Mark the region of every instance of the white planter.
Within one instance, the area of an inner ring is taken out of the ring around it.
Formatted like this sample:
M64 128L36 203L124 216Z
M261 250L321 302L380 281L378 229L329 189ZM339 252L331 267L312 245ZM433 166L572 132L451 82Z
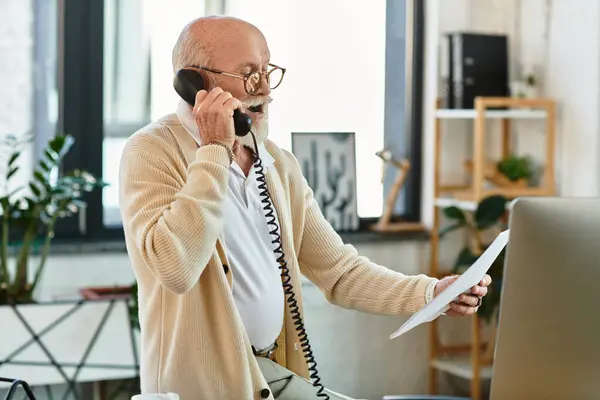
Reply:
M126 300L84 300L21 305L15 307L9 306L0 306L0 377L17 378L25 381L31 386L49 385L132 378L138 376L139 344L139 331L131 331ZM9 384L0 384L1 389Z

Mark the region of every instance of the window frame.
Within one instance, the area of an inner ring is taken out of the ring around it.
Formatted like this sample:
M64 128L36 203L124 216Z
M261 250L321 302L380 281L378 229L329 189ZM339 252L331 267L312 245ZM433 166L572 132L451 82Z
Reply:
M57 131L75 136L76 141L71 151L64 159L63 170L84 169L101 178L103 171L103 141L105 137L120 137L120 134L105 132L103 117L104 0L58 0L59 6L58 82L59 90L59 118ZM424 1L406 0L406 26L411 28L406 34L406 49L411 51L405 58L405 67L408 78L405 83L405 109L403 138L406 157L411 160L411 171L403 190L404 214L399 216L402 220L418 222L421 218L422 156L422 97L424 57L425 7ZM77 216L61 220L56 226L56 239L79 239L87 241L114 240L124 240L123 227L104 226L104 210L102 200L102 191L97 190L84 196L88 206ZM378 218L361 218L361 230L367 229ZM394 0L387 0L386 7L389 11ZM388 17L385 26L395 22ZM389 185L384 187L384 200Z
M405 220L413 222L420 222L422 214L422 181L423 145L423 99L425 43L425 26L426 22L425 15L426 0L406 0L407 8L412 11L408 14L409 19L406 24L411 23L411 29L407 30L410 36L407 41L407 48L410 48L411 60L406 64L409 68L409 77L406 90L407 98L406 106L408 119L406 125L406 131L411 133L405 137L407 144L409 158L411 162L411 171L406 181L405 214Z
M384 137L384 145L391 150L393 157L397 159L406 158L410 161L409 174L395 204L393 218L410 222L421 222L422 188L422 118L424 49L425 15L425 0L386 0L386 57ZM383 198L385 200L394 183L397 171L394 167L390 167L385 171L393 173L384 175L384 189ZM405 113L397 113L398 108L403 109ZM405 16L401 15L403 10L406 10ZM399 62L404 64L398 67Z
M104 136L103 105L103 68L104 0L59 0L59 97L59 109L58 132L72 135L76 139L73 147L63 160L62 170L67 171L78 169L86 170L98 177L102 177L102 151ZM104 227L103 219L102 190L96 190L85 195L86 207L79 215L62 220L56 225L56 237L60 239L77 239L100 240L124 238L122 227L116 228Z

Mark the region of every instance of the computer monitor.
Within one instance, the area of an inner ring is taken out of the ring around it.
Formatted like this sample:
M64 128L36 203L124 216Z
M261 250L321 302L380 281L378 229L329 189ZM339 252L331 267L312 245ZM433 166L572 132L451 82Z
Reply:
M600 399L600 199L534 198L525 198L514 201L509 221L510 234L507 248L490 398L494 400L532 399Z

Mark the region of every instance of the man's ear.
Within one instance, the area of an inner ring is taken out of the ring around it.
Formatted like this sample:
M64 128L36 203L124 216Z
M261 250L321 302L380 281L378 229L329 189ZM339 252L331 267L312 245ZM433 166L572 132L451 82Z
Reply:
M209 72L202 70L198 71L204 80L205 84L205 89L208 93L209 92L217 86L217 83L214 74L208 73Z

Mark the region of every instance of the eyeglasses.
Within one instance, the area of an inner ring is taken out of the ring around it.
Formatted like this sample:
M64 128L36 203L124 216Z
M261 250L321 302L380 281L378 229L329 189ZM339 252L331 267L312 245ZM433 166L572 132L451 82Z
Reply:
M252 95L256 94L260 89L263 76L269 85L271 90L277 88L281 83L285 74L286 69L273 64L268 64L269 70L265 72L252 72L246 75L241 75L222 71L202 66L191 65L190 67L203 70L214 73L234 78L243 80L245 89L248 94Z

